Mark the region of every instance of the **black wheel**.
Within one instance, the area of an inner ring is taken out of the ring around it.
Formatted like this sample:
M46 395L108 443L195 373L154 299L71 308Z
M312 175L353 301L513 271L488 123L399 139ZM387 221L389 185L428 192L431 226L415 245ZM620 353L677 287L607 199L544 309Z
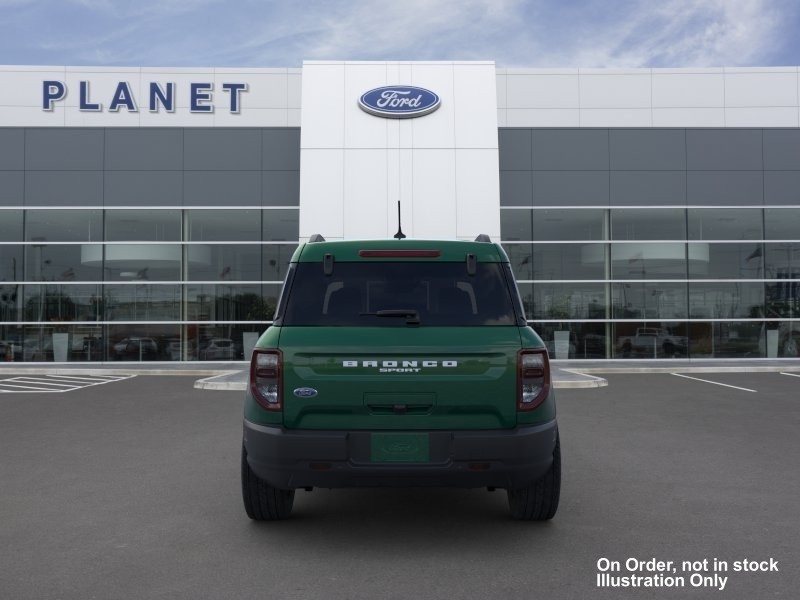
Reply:
M251 469L248 464L246 451L243 445L241 459L241 470L242 490L244 505L247 514L252 520L265 521L280 520L288 517L292 509L295 494L295 490L284 490L273 487L258 477Z
M539 521L552 519L556 513L559 503L561 478L560 451L560 443L558 435L553 453L553 461L551 466L541 478L525 488L507 490L510 513L514 520L534 520Z

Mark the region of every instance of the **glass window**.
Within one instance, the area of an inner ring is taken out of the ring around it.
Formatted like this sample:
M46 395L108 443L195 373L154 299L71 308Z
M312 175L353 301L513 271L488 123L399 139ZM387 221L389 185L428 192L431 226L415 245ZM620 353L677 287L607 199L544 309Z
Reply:
M102 244L75 244L67 245L38 243L25 246L25 277L27 281L49 281L56 282L85 281L102 281Z
M21 320L23 301L22 295L23 291L23 286L5 281L0 280L0 322L9 322ZM0 340L5 340L6 338L0 329ZM0 361L3 361L3 354L0 352Z
M106 210L106 241L181 241L181 210L129 210Z
M297 244L266 244L262 246L262 277L264 281L282 281L285 279L290 260L297 248Z
M532 280L605 279L605 252L608 244L596 243L598 244L539 244L533 245L533 265Z
M190 241L261 241L261 210L254 209L246 210L186 210L188 232L186 238Z
M532 211L528 210L517 210L501 209L500 213L501 227L501 239L505 241L529 241L533 239L533 230Z
M766 278L779 280L766 283L767 316L800 317L800 242L795 243L765 243L766 253Z
M688 228L690 240L758 240L762 239L762 209L735 209L729 208L719 209L712 208L708 209L688 209Z
M612 240L686 240L686 212L682 209L613 209L611 214Z
M23 274L23 246L0 244L0 284L7 282L21 281L24 279Z
M112 321L165 321L180 320L181 308L181 290L179 285L164 285L143 283L132 285L104 285L105 303L105 320Z
M268 327L264 324L195 324L187 326L187 337L186 342L189 360L217 361L240 360L249 358L251 350L258 338Z
M0 210L0 242L13 242L22 241L23 237L22 210Z
M757 318L763 316L765 293L764 284L753 282L735 282L693 282L689 284L689 317L694 319L705 318L714 319L747 318Z
M573 283L567 284L535 282L519 285L525 311L528 319L606 319L606 284L600 283Z
M298 263L283 316L285 325L330 326L404 327L408 325L435 326L514 325L516 320L510 291L499 263L478 263L475 275L468 275L464 262L336 262L332 276L324 276L320 263Z
M188 280L195 281L259 281L261 277L261 245L253 244L233 244L229 245L219 244L212 245L188 245L186 249L188 256Z
M280 285L239 285L197 284L186 286L187 302L187 319L191 321L268 321L272 319L276 308Z
M120 324L106 327L107 335L107 342L106 347L109 360L133 361L134 362L154 360L175 360L181 350L181 334L179 325L167 324Z
M181 261L182 247L178 244L110 244L103 246L82 246L85 262L90 254L92 262L102 260L101 252L105 252L104 263L105 279L111 281L179 281L181 277ZM208 253L197 250L198 246L188 246L190 266L193 260L208 260Z
M503 246L509 259L513 274L516 280L532 280L532 266L533 246L529 244L504 244Z
M690 340L690 350L692 358L762 358L766 356L766 328L764 322L728 322L696 322L689 324Z
M611 244L611 263L613 279L686 279L686 244L674 243L628 243L626 244Z
M687 314L687 283L644 282L616 283L612 285L612 318L635 319L672 319L685 318Z
M602 240L607 239L606 233L606 210L571 210L545 209L543 210L534 210L532 215L533 227L533 240L537 241Z
M687 323L681 322L670 322L649 321L634 323L612 323L613 358L650 358L654 359L675 358L686 358L688 354L688 332Z
M46 285L25 285L24 316L25 321L96 321L103 320L103 308L102 291L98 285L85 285L50 284Z
M25 240L41 242L78 241L103 241L101 210L27 210L25 218Z
M295 209L272 209L263 211L263 222L262 241L289 241L296 242L299 238L299 210Z
M606 359L606 331L609 324L603 323L565 323L537 323L531 324L544 342L552 359Z
M106 345L102 332L102 327L94 324L71 325L44 323L37 326L26 326L24 330L24 337L22 341L22 360L32 362L74 362L97 361L105 360L105 349Z
M765 239L794 240L800 240L800 208L767 208L765 211Z
M24 329L21 325L0 324L0 358L6 362L19 362L23 360L23 348L22 344L24 337Z
M764 273L763 252L762 243L751 243L742 244L730 243L689 244L689 278L717 279L761 279Z

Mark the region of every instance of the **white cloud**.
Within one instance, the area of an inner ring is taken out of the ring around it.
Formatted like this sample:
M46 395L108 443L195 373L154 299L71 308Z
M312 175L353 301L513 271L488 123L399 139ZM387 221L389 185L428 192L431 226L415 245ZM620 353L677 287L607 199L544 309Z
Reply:
M0 51L8 55L30 53L55 57L48 62L59 64L87 63L137 65L299 66L303 59L431 60L440 59L495 59L499 66L609 67L644 66L699 66L775 64L779 48L794 36L798 10L793 0L443 0L406 0L394 3L371 0L239 0L234 3L221 0L66 0L55 15L46 3L29 0L0 0L0 7L5 7L6 27L0 24ZM40 39L20 37L22 31L38 31L47 29Z

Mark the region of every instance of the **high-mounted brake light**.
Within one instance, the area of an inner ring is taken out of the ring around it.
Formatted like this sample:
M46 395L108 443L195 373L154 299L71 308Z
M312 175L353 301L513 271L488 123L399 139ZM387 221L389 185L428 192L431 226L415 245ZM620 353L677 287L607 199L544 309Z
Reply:
M550 372L549 361L546 349L527 349L518 351L518 410L523 411L534 410L548 397L550 385Z
M282 410L282 354L280 350L264 349L254 349L251 361L250 376L250 390L253 397L259 405L268 410Z
M436 258L441 256L441 250L360 250L358 253L360 257L367 258Z

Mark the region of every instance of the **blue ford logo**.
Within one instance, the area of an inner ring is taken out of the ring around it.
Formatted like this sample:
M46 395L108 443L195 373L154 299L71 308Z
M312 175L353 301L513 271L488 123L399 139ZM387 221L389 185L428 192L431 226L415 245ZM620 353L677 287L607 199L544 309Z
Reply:
M426 89L413 86L398 85L379 87L364 93L359 100L359 107L366 112L377 116L389 118L407 118L423 116L432 112L440 107L440 99L438 95Z
M303 387L299 388L295 388L293 392L296 397L305 398L315 397L318 393L317 389L307 387Z

